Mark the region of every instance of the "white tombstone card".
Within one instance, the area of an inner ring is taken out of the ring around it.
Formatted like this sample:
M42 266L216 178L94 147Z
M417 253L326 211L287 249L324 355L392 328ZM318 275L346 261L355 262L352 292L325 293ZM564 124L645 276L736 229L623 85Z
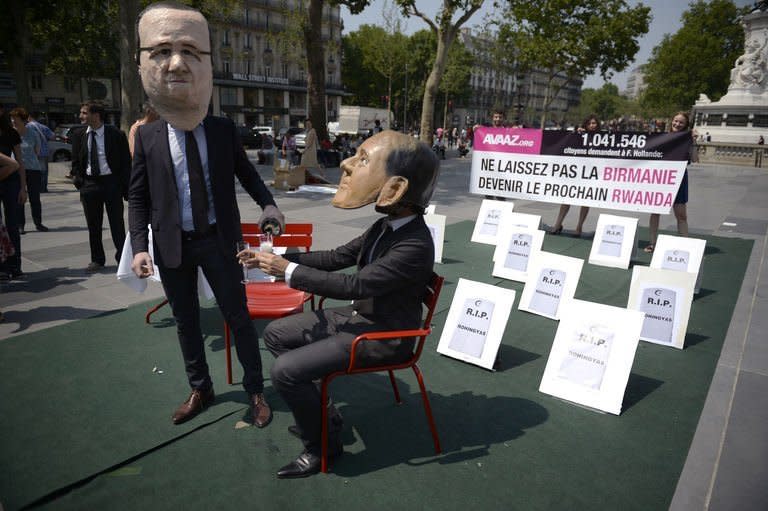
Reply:
M671 270L634 266L633 271L627 308L642 311L645 315L640 340L683 349L693 295L695 274Z
M694 294L699 293L703 272L702 263L707 241L699 239L667 235L659 235L655 247L650 266L652 268L666 269L678 271L684 271L696 275Z
M635 254L637 242L636 238L637 232L638 219L606 214L600 214L591 249L588 262L596 265L627 269L632 258Z
M531 262L541 250L545 232L540 230L517 227L504 229L497 243L493 258L494 266L491 275L521 282L526 282L528 274L528 267Z
M558 320L562 311L567 307L569 302L573 299L583 266L582 259L542 251L534 258L529 261L526 283L522 293L518 309Z
M497 237L497 248L500 241L507 240L510 235L510 231L522 228L538 230L541 225L541 216L537 215L514 212L510 212L506 217L502 225L500 225ZM493 260L495 262L497 253L495 253Z
M460 278L445 323L437 349L439 353L489 369L492 369L515 298L516 291Z
M442 263L442 257L445 235L445 230L446 216L437 214L428 214L424 216L425 222L430 231L434 244L434 248L435 258L434 262L438 263Z
M617 415L621 413L621 406L638 343L644 315L638 311L578 300L572 300L562 315L539 389L540 391L569 401Z
M486 244L495 245L499 232L499 228L505 221L506 216L511 213L515 203L508 201L501 201L486 199L482 202L476 221L471 239L471 241Z

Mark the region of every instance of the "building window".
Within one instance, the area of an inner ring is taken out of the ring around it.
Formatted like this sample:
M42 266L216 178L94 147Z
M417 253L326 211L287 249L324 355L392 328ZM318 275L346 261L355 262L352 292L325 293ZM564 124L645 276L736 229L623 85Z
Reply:
M64 77L64 88L66 92L74 92L77 81L75 78L69 77Z
M289 68L288 64L284 62L283 64L282 62L282 77L287 78L288 76Z
M250 12L248 8L245 8L244 11L244 17L245 25L248 26L250 22Z
M264 89L263 93L264 95L264 107L271 108L283 108L283 91L274 89Z
M229 60L224 60L222 61L223 71L225 73L230 73L231 71L231 65Z
M251 49L252 47L252 37L251 33L246 33L245 36L245 40L244 47L247 49Z
M220 87L220 99L221 105L237 105L237 88L231 87Z
M231 45L230 40L230 31L228 30L224 30L223 34L223 38L222 45L228 47Z
M30 75L30 88L33 90L41 90L42 88L42 75L37 73L35 73Z

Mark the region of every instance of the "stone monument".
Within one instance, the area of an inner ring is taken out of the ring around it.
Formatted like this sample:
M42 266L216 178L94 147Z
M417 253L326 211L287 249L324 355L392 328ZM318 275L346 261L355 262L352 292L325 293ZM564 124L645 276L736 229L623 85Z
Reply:
M756 3L752 11L743 17L741 22L745 32L745 45L744 54L737 59L731 72L730 83L727 93L718 101L712 103L705 94L700 94L693 108L694 114L694 126L701 141L754 144L761 137L768 140L768 1L764 0Z

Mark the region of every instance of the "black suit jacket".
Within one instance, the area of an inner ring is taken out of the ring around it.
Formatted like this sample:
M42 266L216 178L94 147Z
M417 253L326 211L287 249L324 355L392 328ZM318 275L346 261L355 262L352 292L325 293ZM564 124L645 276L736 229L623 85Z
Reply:
M104 124L104 135L106 159L112 173L120 181L124 196L127 195L128 182L131 170L131 159L126 135L114 126ZM72 168L73 182L76 188L80 189L84 181L89 160L87 137L87 128L82 128L72 136Z
M379 220L361 236L334 250L291 254L284 257L299 264L291 276L290 287L336 299L354 299L353 307L364 317L388 329L401 329L420 328L422 320L422 301L427 283L432 275L434 259L434 246L431 235L421 215L395 231L390 232L380 239L375 248L374 258L370 263L366 262L369 249L380 234L383 218ZM353 273L343 273L335 271L357 265L358 270Z
M162 119L139 127L136 133L133 167L129 187L129 219L130 237L134 253L148 250L148 223L152 226L156 260L162 267L175 268L181 264L181 217L175 176L168 139L168 123ZM269 205L275 205L274 199L245 153L233 122L226 118L206 117L203 122L206 139L212 193L217 225L217 236L224 249L234 253L235 242L242 239L240 215L236 200L234 181L235 175L245 190L263 208Z

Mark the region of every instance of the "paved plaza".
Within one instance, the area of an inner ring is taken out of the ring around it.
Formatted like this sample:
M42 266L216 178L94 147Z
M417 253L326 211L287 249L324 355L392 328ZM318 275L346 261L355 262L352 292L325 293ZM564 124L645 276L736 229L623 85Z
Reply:
M765 262L768 224L768 170L745 167L696 164L691 167L689 215L691 234L739 237L754 240L754 246L725 343L671 508L675 510L708 509L768 509L768 428L768 288ZM161 286L151 283L144 294L138 294L115 278L116 265L111 264L114 251L106 222L103 232L108 264L100 273L86 273L85 268L90 261L87 229L77 190L65 177L70 163L51 163L49 193L43 195L43 222L51 229L47 234L30 230L22 238L23 279L0 283L0 307L6 318L0 325L0 341L147 301L163 299ZM319 191L272 191L288 222L310 222L314 224L314 249L332 248L360 234L378 215L371 206L355 210L340 210L330 206L330 194ZM467 194L471 161L459 159L452 152L443 164L434 202L449 224L475 219L482 197ZM553 223L558 205L516 200L515 211L541 215L544 223ZM261 209L240 189L238 198L244 222L257 221ZM600 211L592 209L585 225L586 236L593 234ZM573 207L565 222L565 234L575 227L578 209ZM662 216L661 230L674 232L674 216ZM258 166L264 181L272 181L271 167ZM339 168L325 169L327 179L338 182ZM648 215L641 214L640 225L647 226ZM256 153L248 151L254 162Z

